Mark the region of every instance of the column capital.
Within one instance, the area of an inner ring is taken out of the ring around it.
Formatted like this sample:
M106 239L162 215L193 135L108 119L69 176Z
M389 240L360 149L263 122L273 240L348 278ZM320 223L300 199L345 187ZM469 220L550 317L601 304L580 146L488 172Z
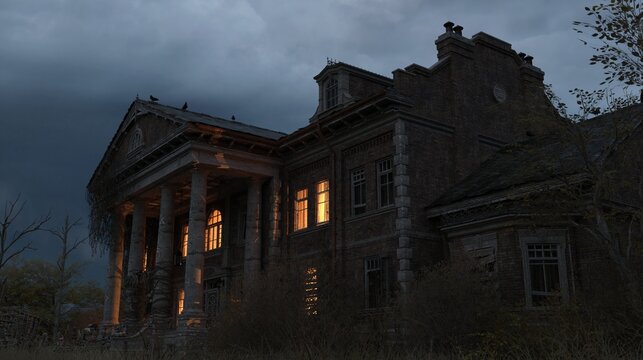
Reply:
M191 171L193 174L196 173L201 173L207 176L209 172L209 170L206 166L206 165L195 161L191 163Z

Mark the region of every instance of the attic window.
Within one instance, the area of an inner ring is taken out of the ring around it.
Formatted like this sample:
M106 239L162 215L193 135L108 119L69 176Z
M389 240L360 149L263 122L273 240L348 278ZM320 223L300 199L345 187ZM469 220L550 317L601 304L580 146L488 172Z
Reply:
M326 80L325 85L325 108L330 109L338 104L338 81L337 76L332 76Z
M133 153L140 149L143 145L143 134L141 129L140 128L136 128L131 136L129 140L128 149L128 155Z

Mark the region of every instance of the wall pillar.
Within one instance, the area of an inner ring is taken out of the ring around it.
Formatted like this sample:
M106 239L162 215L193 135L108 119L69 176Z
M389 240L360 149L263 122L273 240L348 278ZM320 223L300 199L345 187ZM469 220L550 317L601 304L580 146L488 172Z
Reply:
M281 233L279 225L280 219L281 188L281 181L278 175L274 175L270 182L270 212L268 217L270 233L269 246L269 260L272 265L279 260L280 252L280 246L279 241Z
M244 271L244 287L251 287L256 279L261 267L261 232L260 228L261 218L261 200L262 180L258 179L253 179L248 183L247 200L246 231L245 246Z
M122 208L118 207L111 213L111 241L109 251L109 265L107 276L107 286L105 294L105 298L103 320L100 325L100 334L102 337L111 335L114 326L119 325L119 316L122 280L124 244L124 216Z
M172 319L172 293L171 276L173 264L174 213L174 190L172 186L168 185L161 185L160 192L161 192L158 237L157 243L156 262L154 268L153 282L154 286L152 304L152 317L155 330L160 331L169 329Z
M145 306L145 295L144 278L142 272L144 268L144 263L146 218L145 213L146 203L141 199L137 199L133 201L134 207L132 221L132 226L129 250L128 271L125 285L126 291L126 302L125 321L128 333L135 332L139 327L144 316Z
M184 292L185 296L183 313L179 316L179 325L181 329L186 329L195 328L199 329L203 328L205 316L203 309L203 278L206 214L207 178L207 174L204 169L195 167L192 172L191 196L190 203L188 229L188 253L186 258Z
M408 173L408 168L409 158L407 146L408 146L408 136L406 130L404 121L398 119L395 125L395 131L393 140L395 147L395 153L393 161L394 167L395 204L397 212L395 227L398 238L397 258L399 267L397 274L397 279L400 287L400 291L404 294L410 292L414 279L414 275L411 266L411 262L413 253L409 233L411 226L410 209L411 198L409 192L409 185L410 181Z

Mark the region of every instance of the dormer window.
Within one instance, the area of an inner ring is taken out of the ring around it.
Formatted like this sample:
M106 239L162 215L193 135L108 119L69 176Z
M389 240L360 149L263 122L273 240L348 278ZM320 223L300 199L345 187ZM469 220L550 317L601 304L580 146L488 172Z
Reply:
M325 85L325 109L330 109L338 104L338 81L337 76L332 76L326 80Z

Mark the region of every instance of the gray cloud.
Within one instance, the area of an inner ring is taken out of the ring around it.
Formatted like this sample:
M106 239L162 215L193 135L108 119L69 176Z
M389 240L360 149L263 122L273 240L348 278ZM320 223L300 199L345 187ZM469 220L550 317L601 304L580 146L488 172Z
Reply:
M124 113L137 93L144 98L153 93L166 104L180 105L187 100L193 110L228 117L233 114L242 121L282 131L291 131L306 124L316 107L317 91L312 77L323 68L327 56L386 75L413 62L429 66L436 61L434 40L443 30L442 25L447 19L463 25L467 36L483 31L512 43L515 49L531 54L561 95L574 86L591 87L600 81L600 71L587 66L590 50L580 44L571 28L572 21L583 17L584 1L543 1L537 2L498 0L487 1L355 0L309 1L223 1L205 0L165 1L121 0L103 1L61 0L57 1L5 0L0 5L0 126L0 201L21 192L29 204L24 219L52 210L59 222L67 211L74 217L87 215L84 188ZM53 244L41 236L36 256L51 257ZM100 279L104 273L104 258L86 276ZM79 258L89 259L89 250L85 249Z

